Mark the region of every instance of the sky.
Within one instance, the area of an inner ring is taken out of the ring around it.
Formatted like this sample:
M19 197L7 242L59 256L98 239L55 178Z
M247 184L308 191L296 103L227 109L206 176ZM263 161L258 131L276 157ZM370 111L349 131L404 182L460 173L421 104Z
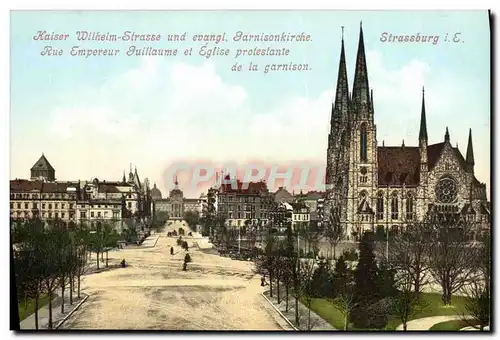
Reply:
M55 11L33 12L11 12L11 178L29 178L29 170L43 152L56 170L57 180L93 179L120 180L132 162L142 179L146 177L165 194L171 184L165 173L174 163L182 161L194 164L207 161L243 163L256 160L269 164L283 164L291 161L317 164L324 168L331 108L338 70L342 25L344 33L349 84L352 88L360 21L362 20L370 86L374 92L375 120L379 145L417 145L421 105L422 85L425 89L429 144L442 142L448 126L451 141L465 156L469 127L473 137L476 177L490 189L490 41L488 13L484 11L245 11L133 11ZM189 34L186 42L102 42L76 41L75 31L84 30L122 35L125 30L141 34ZM312 41L297 43L237 43L230 41L237 30L253 34L290 32L310 34ZM212 46L230 49L230 55L207 58L197 54L203 43L191 41L194 34L213 34L226 32L228 42ZM130 57L123 53L131 44L180 50L178 56ZM236 49L256 47L290 48L290 56L266 57L261 56L234 58ZM380 41L384 32L395 35L440 35L439 43L390 43ZM122 51L118 56L73 57L68 53L74 45L83 48L116 48ZM262 72L266 64L290 63L308 64L310 70L301 72ZM66 41L34 41L33 36L43 30L71 35ZM230 71L235 62L247 66L249 62L259 63L261 71ZM63 56L43 56L39 53L47 46L63 50ZM190 197L200 194L194 187L184 192ZM445 42L445 36L452 40L456 32L460 42ZM183 50L193 48L193 56L185 56Z

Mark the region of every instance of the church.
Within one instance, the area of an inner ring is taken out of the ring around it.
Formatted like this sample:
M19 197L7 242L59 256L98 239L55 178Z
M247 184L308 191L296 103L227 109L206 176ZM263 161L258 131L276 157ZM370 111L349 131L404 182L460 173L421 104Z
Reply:
M457 147L452 146L448 128L443 127L444 134L442 142L428 145L425 100L425 94L423 89L417 146L405 146L404 142L397 146L378 145L374 117L373 91L370 87L364 47L363 30L360 26L360 31L352 93L349 89L344 47L344 41L342 36L336 92L332 110L328 140L326 173L327 207L337 210L341 222L345 227L347 240L357 240L364 231L396 230L421 220L429 213L435 211L442 211L455 214L463 214L479 228L488 228L490 223L491 209L486 194L486 185L478 181L474 173L474 157L472 135L470 128L465 158Z

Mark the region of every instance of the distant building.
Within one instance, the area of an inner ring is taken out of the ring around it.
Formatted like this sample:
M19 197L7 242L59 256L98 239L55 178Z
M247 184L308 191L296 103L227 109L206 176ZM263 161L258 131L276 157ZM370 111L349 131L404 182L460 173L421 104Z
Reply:
M179 184L176 177L174 184L175 184L174 188L170 192L168 198L162 198L162 194L155 184L152 190L152 195L154 210L156 212L167 212L170 219L176 220L180 220L184 219L184 215L186 211L200 212L200 203L199 199L195 198L185 198L183 195L183 191L179 188Z
M274 198L275 202L280 203L286 202L287 203L291 203L295 201L295 197L285 188L283 187L279 187L279 188L274 194Z
M83 223L93 226L100 222L106 221L112 224L120 231L123 219L133 219L146 225L152 213L151 195L147 178L141 183L136 168L134 173L130 170L128 181L123 174L122 181L99 181L97 178L91 181L83 181L60 182L55 181L55 171L43 154L31 169L31 180L17 179L10 181L10 201L11 219L16 220L39 218L43 220L51 220L58 219L66 222Z
M55 181L55 170L45 157L43 153L42 155L39 159L33 166L30 171L31 171L31 180L44 180L50 182Z
M243 183L236 179L231 179L228 174L225 178L225 183L221 184L217 192L217 213L225 217L227 226L232 227L241 227L247 224L260 228L266 225L269 221L269 217L268 212L272 201L272 197L265 182L257 182Z

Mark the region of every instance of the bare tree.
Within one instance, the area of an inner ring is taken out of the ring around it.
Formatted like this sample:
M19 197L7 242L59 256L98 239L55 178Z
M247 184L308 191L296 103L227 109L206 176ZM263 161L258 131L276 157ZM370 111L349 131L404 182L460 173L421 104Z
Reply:
M358 305L358 300L355 293L355 285L351 282L347 282L345 286L335 294L335 297L331 298L332 304L340 311L344 318L344 331L348 331L349 317L351 313Z
M334 260L336 257L336 246L344 239L345 235L345 231L340 221L340 216L337 209L332 209L329 215L329 219L324 222L325 226L323 234L327 239L329 243L330 247L330 252Z
M431 229L431 237L429 251L429 271L434 279L441 285L442 291L442 300L445 305L451 305L451 296L476 278L477 269L471 259L476 258L476 250L474 244L470 242L472 229L472 225L467 222L463 217L449 214L433 213L427 220Z
M478 254L476 264L480 274L477 280L475 280L464 286L461 291L464 293L466 299L465 308L465 313L461 313L461 318L470 326L483 331L486 326L490 325L491 313L491 242L490 235L486 235L486 236L482 243L478 248Z
M355 285L353 281L353 272L348 268L343 256L341 255L335 264L335 268L333 276L333 293L328 295L328 298L336 308L340 311L344 318L344 331L348 331L349 318L351 313L358 305L359 300L356 294Z
M411 285L408 289L414 291L418 296L424 286L430 283L429 268L429 263L427 258L429 247L429 237L431 230L428 223L418 223L409 226L404 230L394 235L389 239L391 240L388 259L389 265L397 271L396 280L399 277L405 282L401 284L406 287L408 279Z
M270 296L273 297L273 285L275 270L275 261L277 240L272 234L268 234L265 241L264 253L256 258L255 264L257 271L265 274L267 273L269 277L270 292Z
M315 288L313 284L313 277L315 269L315 260L307 258L302 260L301 259L300 274L301 280L300 295L304 298L306 305L308 309L307 324L307 330L312 330L311 317L311 308L313 299L316 295Z
M402 322L404 331L407 331L407 322L420 312L427 305L420 299L420 295L418 291L414 290L414 278L411 271L407 270L403 270L398 275L396 283L398 290L397 294L389 299L390 306L389 309L392 316L397 318Z
M38 315L40 295L43 293L44 269L43 265L45 260L44 243L45 238L44 233L44 226L42 221L38 219L30 219L28 221L12 224L12 235L14 247L14 267L13 269L15 273L17 290L20 296L24 299L26 309L28 299L33 299L35 303L34 309L35 319L35 328L39 329L39 320Z

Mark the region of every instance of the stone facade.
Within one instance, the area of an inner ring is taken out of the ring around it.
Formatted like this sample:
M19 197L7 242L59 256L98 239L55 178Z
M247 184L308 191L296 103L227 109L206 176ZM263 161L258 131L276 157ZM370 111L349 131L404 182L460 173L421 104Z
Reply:
M178 220L184 219L184 214L189 211L201 213L202 203L200 199L192 198L186 198L183 196L183 192L179 187L177 179L175 181L175 187L170 192L168 198L163 198L160 190L156 187L155 183L152 192L154 193L153 198L154 212L167 212L169 219Z
M335 101L332 106L331 129L328 138L326 180L327 196L325 217L335 208L339 213L341 221L345 226L348 239L357 239L363 231L404 227L421 220L432 210L466 214L482 228L488 228L490 219L490 206L487 200L485 184L478 181L474 174L474 160L471 130L465 159L457 147L452 147L448 127L442 143L428 145L424 92L422 92L422 102L418 146L406 146L404 142L399 146L378 146L374 117L373 92L369 86L362 27L360 32L352 95L349 91L343 38L342 43Z
M140 181L137 171L130 170L128 181L123 174L122 181L100 181L96 178L91 181L77 181L63 182L55 181L54 175L55 171L43 154L31 170L31 180L17 179L10 181L10 201L11 219L16 220L21 220L33 218L39 218L46 221L56 219L68 222L88 224L92 226L99 222L105 221L114 225L120 231L123 219L134 219L141 222L147 222L151 215L152 204L148 180Z

